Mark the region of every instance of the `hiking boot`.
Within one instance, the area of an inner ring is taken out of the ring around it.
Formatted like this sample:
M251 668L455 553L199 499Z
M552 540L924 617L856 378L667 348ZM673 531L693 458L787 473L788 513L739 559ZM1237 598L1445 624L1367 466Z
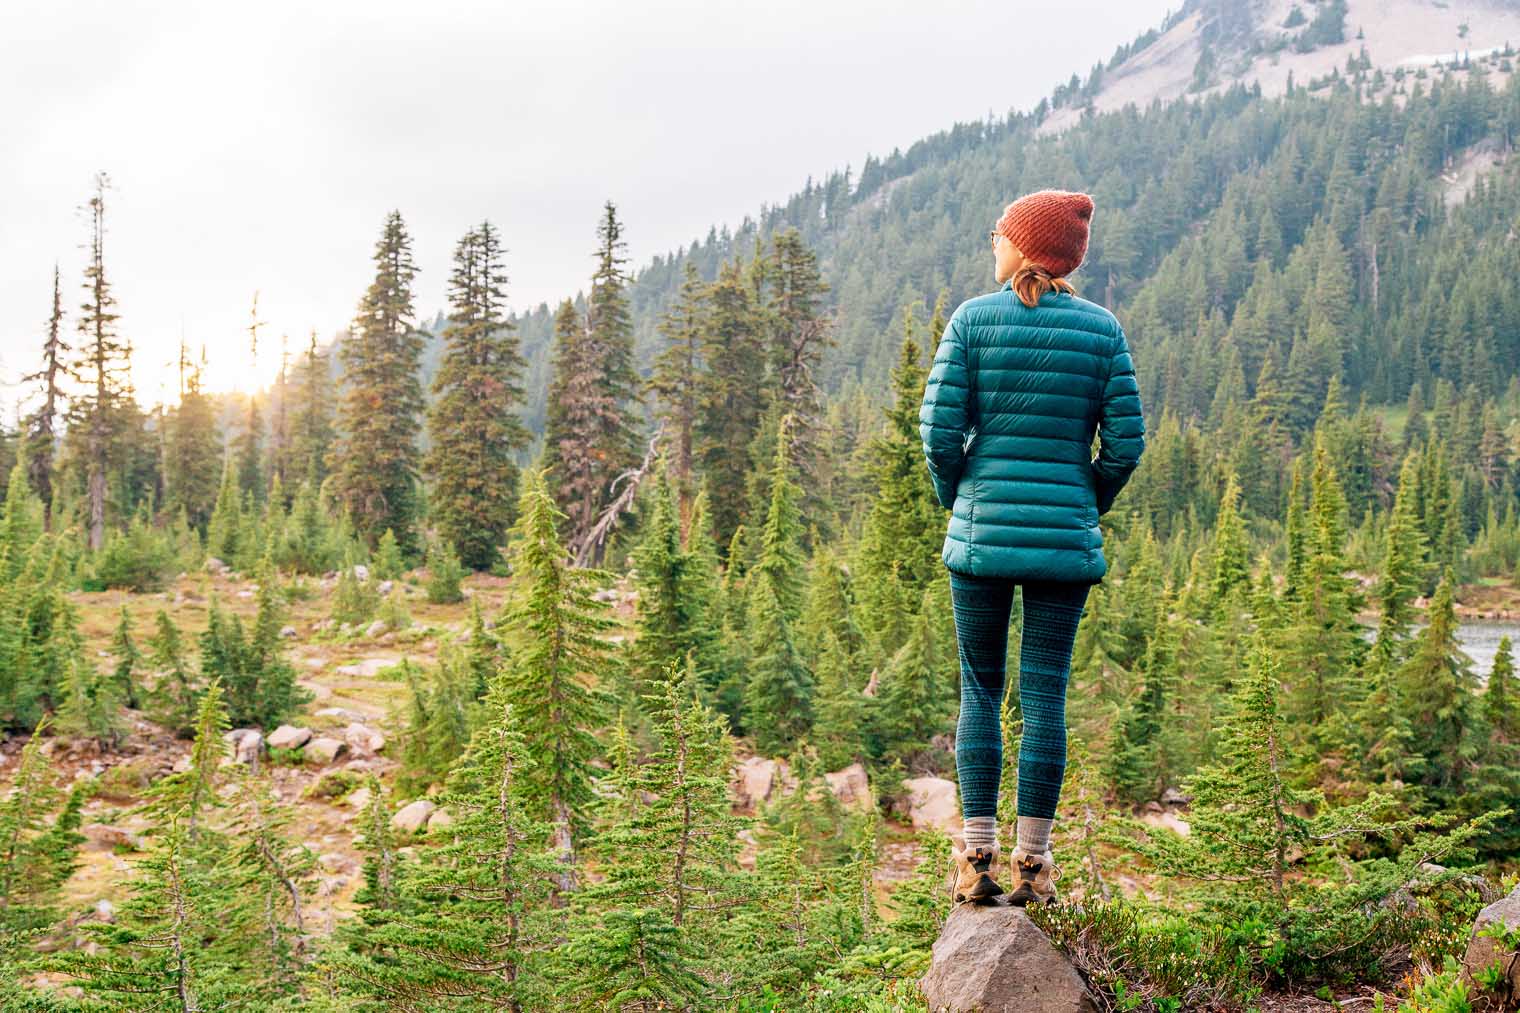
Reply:
M990 848L982 847L956 852L954 857L957 874L953 895L955 903L977 902L991 899L1005 892L994 880L994 864L998 856L998 850L996 846Z
M1016 848L1012 858L1013 873L1016 878L1016 886L1009 895L1009 904L1022 907L1030 903L1054 903L1057 898L1054 882L1060 877L1059 869L1055 866L1051 852L1033 853Z

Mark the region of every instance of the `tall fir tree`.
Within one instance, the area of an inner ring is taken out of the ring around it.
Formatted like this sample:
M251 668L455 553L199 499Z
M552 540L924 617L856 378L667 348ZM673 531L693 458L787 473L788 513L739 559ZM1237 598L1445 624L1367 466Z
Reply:
M411 240L399 211L389 213L374 251L375 278L360 303L352 334L341 346L344 389L338 412L339 436L330 455L337 499L348 510L361 535L373 546L385 529L393 530L407 554L419 547L416 523L420 507L417 472L421 452L417 442L424 402L419 370L426 338L415 325L412 284L417 271L412 259Z
M54 462L60 425L64 415L66 398L63 387L69 373L70 348L64 340L62 328L63 314L60 275L56 262L53 273L52 305L42 352L42 362L39 370L22 378L23 382L40 384L39 400L24 422L27 473L31 486L43 503L45 530L52 530L52 517Z
M699 403L704 371L702 353L709 313L708 288L694 264L688 259L681 287L674 303L663 318L660 329L665 346L656 358L646 388L656 399L656 416L670 429L673 448L672 465L680 498L682 518L686 516L692 492L696 428L699 417Z
M501 265L502 249L498 231L488 221L467 233L456 246L450 284L450 322L444 332L445 356L433 383L435 398L429 412L430 448L425 467L433 479L429 502L441 537L451 544L466 567L487 571L497 562L505 534L513 522L518 471L515 456L526 447L531 438L518 413L524 398L522 379L526 365L504 308L506 277Z
M86 477L87 516L86 527L89 549L100 550L105 542L109 475L122 431L128 396L129 345L118 335L116 301L105 269L106 195L111 183L105 172L96 174L93 193L86 206L92 223L84 286L86 296L77 325L81 337L70 374L79 387L71 399L69 418L71 433L76 430L82 443L81 458Z
M636 410L640 399L640 382L634 366L633 324L624 268L626 243L614 203L607 201L597 228L597 267L592 277L584 329L572 326L563 306L557 327L554 379L551 385L545 435L545 462L553 477L556 496L568 520L568 538L573 545L588 535L595 521L614 498L613 479L636 466L641 458ZM598 545L591 559L598 564L604 547Z
M202 388L202 368L189 362L185 348L180 344L181 391L178 405L165 421L164 452L165 506L176 511L183 510L189 523L203 533L210 523L217 500L218 487L224 456L213 404Z
M570 567L557 528L559 515L541 472L528 470L511 543L512 582L499 627L506 655L502 677L503 695L523 717L522 731L532 768L527 776L534 817L552 821L562 861L573 861L575 841L589 825L591 798L590 763L600 752L597 734L605 723L608 703L605 686L617 680L616 659L603 635L614 623L605 604L594 598L594 585L607 574Z
M306 352L300 357L291 386L291 457L293 474L289 477L292 487L303 480L315 489L321 487L328 474L328 459L335 436L332 419L332 385L327 353L319 350L315 331L311 331Z

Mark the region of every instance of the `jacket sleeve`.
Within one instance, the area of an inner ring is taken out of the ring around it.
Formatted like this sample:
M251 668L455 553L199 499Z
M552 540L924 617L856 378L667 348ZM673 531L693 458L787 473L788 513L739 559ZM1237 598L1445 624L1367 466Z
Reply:
M1126 337L1121 326L1110 358L1108 374L1104 385L1099 426L1100 448L1091 465L1095 474L1096 504L1100 516L1108 511L1136 468L1145 447L1145 431L1141 403L1132 360Z
M965 461L965 443L969 424L970 388L967 351L959 315L952 315L939 343L928 377L919 415L921 438L931 480L938 501L946 510L953 507L957 486Z

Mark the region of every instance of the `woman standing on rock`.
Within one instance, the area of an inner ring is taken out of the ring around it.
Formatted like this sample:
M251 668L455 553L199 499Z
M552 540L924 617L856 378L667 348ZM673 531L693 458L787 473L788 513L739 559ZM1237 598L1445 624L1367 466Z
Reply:
M1001 895L994 867L1000 853L995 817L1002 760L1001 713L1013 588L1023 587L1023 623L1019 678L1023 731L1018 760L1017 839L1012 859L1017 878L1010 902L1054 901L1057 874L1048 845L1066 764L1065 697L1075 636L1090 587L1107 572L1099 523L1138 464L1145 442L1140 399L1125 334L1110 310L1077 296L1066 278L1085 258L1093 201L1084 193L1044 189L1009 203L990 235L1000 291L967 300L951 316L934 357L920 412L921 437L936 497L951 513L941 557L948 568L961 665L961 703L956 742L956 761L963 809L965 850L957 853L957 903ZM1095 432L1101 440L1099 453L1090 456Z

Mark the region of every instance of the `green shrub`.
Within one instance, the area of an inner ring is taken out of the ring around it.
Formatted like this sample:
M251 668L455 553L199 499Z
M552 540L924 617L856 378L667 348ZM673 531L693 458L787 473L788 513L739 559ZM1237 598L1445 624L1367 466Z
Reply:
M160 590L176 564L179 553L167 533L155 530L140 511L126 530L109 538L95 562L94 577L102 587L125 589L140 593Z
M388 528L379 540L372 566L372 577L381 580L399 580L405 571L405 565L397 539L393 531Z
M450 544L444 543L434 543L429 550L427 562L428 575L427 586L427 597L429 602L435 604L447 604L462 601L464 597L461 584L465 571L457 554Z

